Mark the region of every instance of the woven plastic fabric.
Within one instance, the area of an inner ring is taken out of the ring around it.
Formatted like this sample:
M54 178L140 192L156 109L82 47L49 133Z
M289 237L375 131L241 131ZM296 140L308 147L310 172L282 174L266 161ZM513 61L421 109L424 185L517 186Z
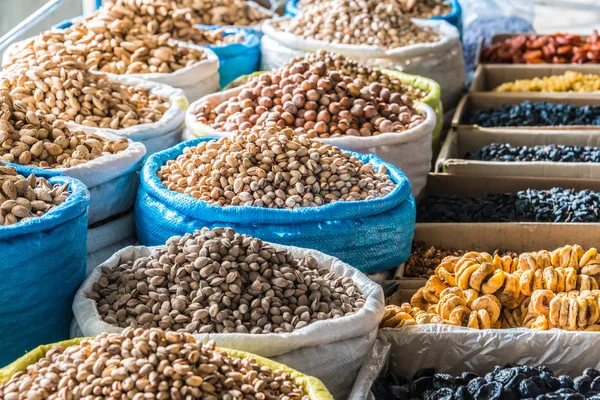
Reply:
M260 61L260 38L255 32L240 28L224 28L225 36L241 33L244 38L243 42L228 44L221 46L206 46L210 49L218 56L220 65L219 68L220 86L224 87L239 77L245 75L250 74L258 70ZM199 25L198 29L209 29L214 30L222 27Z
M73 298L79 286L85 278L87 225L88 219L87 210L90 198L89 193L84 185L79 181L55 172L16 166L17 171L24 176L28 176L33 171L37 176L46 177L53 184L70 183L70 193L65 201L54 209L39 218L31 218L10 226L0 226L0 293L0 365L4 365L39 345L68 338L70 325L73 316L71 309Z
M312 400L333 400L332 396L322 382L315 378L301 373L284 365L262 357L246 352L220 348L230 356L245 359L254 359L259 365L268 367L272 370L283 370L289 373L297 385L301 385L305 388L307 396ZM45 345L41 345L24 355L5 367L0 369L0 384L5 382L11 378L15 373L26 371L27 367L37 362L45 356L47 352L53 348L58 346L67 347L77 345L87 338L76 338L56 343Z
M436 16L429 19L437 19L444 20L448 22L457 28L462 35L462 10L458 0L445 0L451 4L451 13L441 16ZM298 0L290 0L286 5L285 16L295 16L302 11L298 6Z
M365 163L372 162L377 169L384 164L390 176L398 185L387 197L359 202L340 202L319 207L299 208L294 210L274 209L241 206L221 207L200 201L190 196L170 191L163 186L156 174L157 170L169 160L174 159L181 154L186 146L193 146L211 138L201 138L184 143L150 157L142 169L141 182L135 209L136 230L140 243L148 246L164 244L169 237L182 234L206 227L231 227L241 233L249 234L270 242L315 249L336 257L364 272L374 272L395 267L408 259L414 230L415 216L415 202L408 179L401 170L373 155L352 154Z

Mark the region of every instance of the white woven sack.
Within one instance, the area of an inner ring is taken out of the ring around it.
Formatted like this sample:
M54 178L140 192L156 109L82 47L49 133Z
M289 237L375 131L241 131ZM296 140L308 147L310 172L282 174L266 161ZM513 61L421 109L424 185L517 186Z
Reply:
M436 116L434 110L426 104L420 103L415 107L426 116L424 122L416 127L403 132L391 132L369 137L362 137L348 136L324 139L318 138L314 139L343 149L364 154L374 154L386 161L400 168L410 180L413 194L418 195L425 186L428 174L431 167L432 148L431 144L436 121ZM231 133L217 131L210 127L199 122L196 117L196 112L200 104L207 101L214 105L220 104L227 99L238 94L244 87L240 87L206 96L196 102L192 103L186 112L185 118L186 122L187 137L230 137Z
M599 332L570 331L555 329L545 331L533 330L524 328L479 330L445 325L420 325L396 329L386 328L381 330L391 344L388 369L399 376L413 376L419 369L435 366L437 372L455 375L468 371L483 375L498 365L502 366L511 363L534 366L545 365L558 375L564 374L574 376L580 375L583 369L590 367L600 369L600 358L595 350L600 344L600 336Z
M137 241L135 233L135 225L133 211L115 219L110 220L105 223L100 222L96 226L88 228L87 247L87 257L86 276L96 267L111 257L116 252L128 246L133 245Z
M171 43L175 43L180 46L204 51L207 56L207 58L189 66L180 69L171 73L159 73L131 74L121 75L106 73L110 78L127 77L137 78L152 82L164 84L172 87L182 89L189 101L194 101L204 95L218 91L220 89L219 82L219 60L216 54L208 48L182 41L170 40Z
M146 154L145 146L141 143L129 141L129 147L120 153L106 155L76 166L68 168L59 168L55 170L77 179L87 186L90 193L90 201L88 219L89 225L126 211L134 204L139 180L138 172L142 165L142 160ZM118 139L115 135L102 129L79 126L78 130L96 134L111 139Z
M287 250L298 258L311 255L317 259L321 268L329 269L338 275L352 278L367 300L363 308L353 315L336 319L320 321L292 333L255 335L251 334L198 334L193 336L202 341L215 340L218 346L246 351L284 363L293 368L321 379L336 399L346 398L351 389L350 382L354 381L377 336L378 325L384 313L384 298L382 288L370 280L358 270L333 257L317 251L290 246L271 244L278 250ZM94 336L102 332L121 332L122 329L103 322L99 315L94 301L84 296L101 275L100 267L113 268L127 261L150 255L154 248L138 246L125 248L93 270L76 294L73 305L73 310L77 326L73 326L73 333L79 330L85 336Z
M374 383L377 378L381 373L388 361L391 345L384 334L378 333L377 339L374 344L360 371L354 384L348 400L376 400L371 390Z
M387 50L371 45L355 45L333 44L319 40L307 39L285 32L277 31L270 21L266 21L263 26L264 35L261 40L261 70L268 70L280 67L292 59L303 55L307 52L314 52L320 49L341 54L358 60L367 65L375 67L393 69L430 78L439 83L441 88L442 101L445 108L449 109L458 102L466 84L466 76L459 32L455 27L443 20L432 20L412 19L413 23L421 27L428 27L438 32L442 38L437 42L417 44Z

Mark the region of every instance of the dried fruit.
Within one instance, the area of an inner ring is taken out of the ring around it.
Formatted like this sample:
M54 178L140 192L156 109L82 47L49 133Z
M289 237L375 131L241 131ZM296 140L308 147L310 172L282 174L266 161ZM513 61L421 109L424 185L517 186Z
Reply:
M513 82L508 82L501 85L494 89L495 92L591 92L600 91L600 75L592 74L583 74L579 72L572 71L568 71L561 75L554 75L534 78L530 79L517 80Z
M144 399L148 398L163 399L203 399L207 400L228 399L289 399L308 400L306 389L293 378L289 372L282 370L274 370L250 358L240 358L228 355L227 351L215 348L214 341L204 345L188 334L156 330L128 329L119 334L103 334L91 339L84 339L78 344L67 347L59 346L49 349L43 358L28 367L27 371L15 373L8 381L0 385L0 397L6 400L33 399L54 399L87 397Z
M228 228L204 229L190 234L171 238L149 256L126 262L113 269L103 268L101 276L86 295L96 301L99 314L106 323L122 327L157 327L167 330L184 330L191 333L249 333L254 334L291 332L320 321L352 315L364 306L365 298L351 279L339 276L320 266L311 255L299 260L286 251L278 251L270 245L250 236L239 234Z

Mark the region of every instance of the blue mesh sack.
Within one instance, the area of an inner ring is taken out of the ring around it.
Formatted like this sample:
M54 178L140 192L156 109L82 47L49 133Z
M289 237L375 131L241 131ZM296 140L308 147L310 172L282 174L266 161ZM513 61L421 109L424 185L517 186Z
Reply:
M219 68L220 82L222 88L240 76L252 73L259 69L260 57L260 40L258 36L255 32L246 29L238 28L223 28L225 36L240 33L244 36L244 41L240 43L234 43L221 46L205 46L210 49L218 56L220 64ZM198 25L198 29L207 29L214 30L222 27Z
M365 163L372 162L377 169L384 164L391 178L398 185L390 194L382 198L357 202L340 202L317 207L309 207L290 210L240 206L220 207L196 199L191 196L171 191L163 186L156 174L159 168L168 161L182 154L184 148L194 146L203 141L215 140L208 138L201 138L182 143L170 149L155 154L148 159L142 170L141 181L135 208L135 220L138 239L145 246L163 245L171 236L179 235L206 227L230 227L241 233L252 235L266 241L318 250L338 258L364 272L375 272L395 267L408 260L414 231L415 217L415 203L408 180L401 170L373 155L352 154Z
M85 186L79 181L56 172L6 164L16 168L17 172L26 177L31 173L47 179L53 184L69 183L69 195L64 202L41 217L28 219L10 226L0 226L0 292L0 366L5 365L26 352L42 344L67 339L72 318L71 306L76 291L85 278L86 256L86 247L89 195Z

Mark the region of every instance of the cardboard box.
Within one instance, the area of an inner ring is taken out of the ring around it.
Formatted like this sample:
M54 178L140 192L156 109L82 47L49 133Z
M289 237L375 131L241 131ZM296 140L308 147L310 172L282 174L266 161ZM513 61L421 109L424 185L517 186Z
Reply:
M600 179L600 163L570 162L516 162L482 161L466 159L467 153L473 153L485 146L493 143L508 144L515 146L529 146L555 144L577 146L600 146L600 134L589 131L570 131L566 132L561 130L541 131L531 135L513 131L500 129L493 132L479 130L475 128L465 128L450 131L443 145L437 160L435 170L437 172L458 175L481 176L521 176Z
M515 126L513 127L481 127L477 125L467 124L464 120L467 115L473 110L480 110L500 107L502 105L509 104L514 105L529 100L534 103L545 102L560 104L568 104L579 107L584 106L600 106L600 96L588 93L575 96L568 93L544 93L542 97L535 97L530 93L518 93L510 94L487 92L473 92L464 96L459 103L452 121L452 127L456 129L462 129L466 127L474 128L481 132L495 132L511 130L515 132L530 133L553 130L567 131L580 130L600 132L600 126L589 125L571 126L554 126L532 127Z
M530 79L556 75L561 75L568 71L575 71L584 74L600 74L600 68L595 64L533 64L529 65L525 64L480 64L474 73L469 92L491 92L503 83L512 82L516 80ZM506 95L513 96L526 95L530 98L545 98L550 94L561 94L573 96L582 96L593 94L593 92L492 92L501 95Z

